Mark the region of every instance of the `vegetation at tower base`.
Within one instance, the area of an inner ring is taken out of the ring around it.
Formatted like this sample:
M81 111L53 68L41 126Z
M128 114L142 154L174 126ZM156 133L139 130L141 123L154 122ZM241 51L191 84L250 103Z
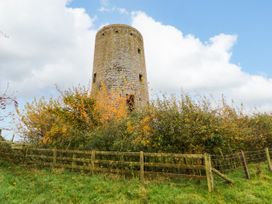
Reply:
M36 145L67 148L94 149L124 151L174 152L187 153L200 153L205 152L217 154L234 152L243 149L258 149L272 146L272 115L265 113L258 113L250 115L243 113L242 109L237 109L227 104L224 99L215 107L207 98L203 98L197 101L187 96L182 96L180 99L170 98L157 99L144 108L129 112L126 109L126 104L120 102L118 106L118 101L124 101L122 98L114 97L117 102L110 102L102 100L95 100L89 97L88 91L83 88L74 88L60 93L60 98L47 100L44 99L36 100L26 105L25 110L20 113L21 121L19 130L28 142ZM101 92L101 94L107 94L105 89L105 93Z

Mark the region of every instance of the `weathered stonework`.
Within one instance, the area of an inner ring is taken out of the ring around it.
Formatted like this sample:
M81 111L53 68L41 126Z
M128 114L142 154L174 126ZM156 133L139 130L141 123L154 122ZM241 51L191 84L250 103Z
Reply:
M106 86L108 90L118 91L119 95L125 97L132 102L134 108L138 108L147 104L149 99L148 94L147 78L144 53L144 48L142 34L134 28L130 26L121 24L112 24L104 27L96 33L96 37L93 69L91 94L94 98L100 90L103 83ZM109 98L104 100L110 100Z

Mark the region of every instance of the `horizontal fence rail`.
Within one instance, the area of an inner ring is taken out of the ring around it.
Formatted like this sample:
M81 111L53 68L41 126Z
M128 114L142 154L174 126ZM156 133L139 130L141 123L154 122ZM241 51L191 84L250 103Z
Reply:
M213 175L210 157L208 154L186 154L158 153L136 152L123 152L103 151L89 150L91 151L75 150L52 149L34 148L29 146L10 144L10 148L5 147L0 141L0 158L9 160L15 163L20 163L39 167L62 168L77 171L81 171L95 173L116 173L125 175L138 176L142 182L147 177L165 176L170 177L187 177L195 179L207 179L208 188L209 192L213 190Z
M118 173L136 175L142 177L145 175L155 175L157 174L171 176L187 176L197 178L206 178L205 171L204 156L200 154L199 155L179 154L150 153L138 152L122 152L100 151L61 150L57 149L47 149L25 148L13 148L12 152L2 152L1 154L17 160L18 162L22 162L28 164L34 164L42 166L48 166L71 169L74 170L84 170L92 172L99 172Z
M242 167L246 164L263 162L270 161L270 156L268 160L267 156L269 156L271 152L272 151L267 148L261 150L247 151L241 151L236 153L224 155L211 155L212 163L213 167L221 171L221 172L225 172L236 169Z
M243 168L246 178L250 180L250 173L248 169L248 164L253 163L267 162L268 169L272 172L272 167L270 155L272 151L267 148L261 150L247 151L242 151L231 154L223 155L194 154L161 153L137 152L124 152L104 151L90 150L86 151L82 150L71 150L55 149L35 148L30 146L24 145L9 144L10 148L5 147L4 143L0 141L0 158L19 163L41 167L58 168L68 169L74 171L81 171L95 173L116 173L124 175L137 176L142 182L147 177L165 176L170 177L186 177L194 179L206 179L209 192L214 190L214 174L228 183L234 183L231 179L227 177L224 173L237 168Z

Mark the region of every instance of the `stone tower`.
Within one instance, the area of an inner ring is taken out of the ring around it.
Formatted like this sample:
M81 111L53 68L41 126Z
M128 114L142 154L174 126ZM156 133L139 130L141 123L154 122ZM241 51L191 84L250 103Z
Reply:
M144 51L143 38L139 31L130 26L121 24L113 24L104 27L97 32L96 36L94 60L92 78L92 87L91 94L94 98L101 89L102 83L109 91L113 90L117 91L119 95L125 98L129 109L132 110L143 106L147 104L149 99L148 93L147 78ZM107 98L104 100L111 100Z

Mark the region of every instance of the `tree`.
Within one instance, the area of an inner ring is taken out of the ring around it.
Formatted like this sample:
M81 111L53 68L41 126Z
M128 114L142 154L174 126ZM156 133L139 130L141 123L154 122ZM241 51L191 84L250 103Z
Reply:
M5 122L3 121L8 121L15 116L15 112L13 111L11 107L13 106L16 111L18 108L18 103L15 97L12 97L12 96L8 94L8 85L6 89L1 95L0 93L0 128L2 133L2 130L9 130L9 128L4 128L2 124ZM3 138L0 133L0 140L2 139L3 141Z

